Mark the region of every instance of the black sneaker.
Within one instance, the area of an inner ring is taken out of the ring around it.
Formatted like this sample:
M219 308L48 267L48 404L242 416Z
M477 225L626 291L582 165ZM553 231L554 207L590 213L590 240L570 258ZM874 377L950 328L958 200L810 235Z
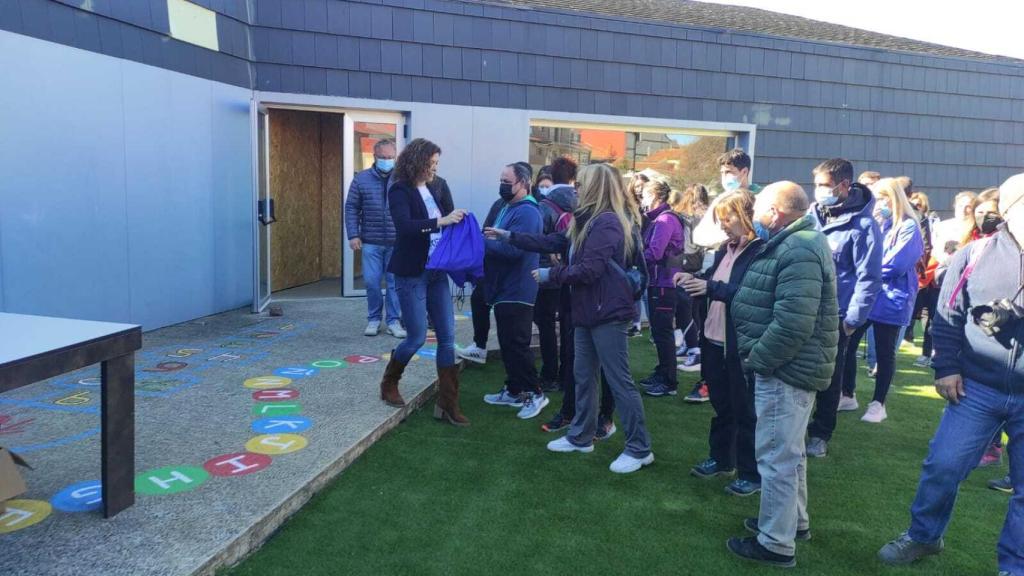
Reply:
M594 439L596 441L602 441L607 439L615 433L617 429L612 419L610 418L599 417L598 424Z
M788 556L779 554L772 552L763 546L758 542L756 537L747 537L745 538L732 538L727 541L727 546L729 550L739 557L765 564L778 567L791 568L796 566L795 556Z
M709 458L704 461L692 467L690 471L691 475L704 479L709 479L714 477L723 476L728 477L734 475L736 471L734 468L726 468L722 466L714 459Z
M632 325L629 329L627 333L628 337L637 337L642 335L642 329L636 325Z
M990 480L987 485L991 489L1013 495L1014 491L1010 476L1008 475L1002 478Z
M548 422L542 425L542 430L546 432L554 432L562 430L568 427L571 423L571 419L564 416L561 412L557 412Z
M749 531L755 534L759 534L758 522L758 518L746 518L743 523L744 527ZM799 541L809 541L811 538L811 533L809 528L802 530L797 529L795 539Z
M542 378L539 382L540 389L544 392L554 392L561 391L562 387L559 381L550 379Z
M638 382L642 387L647 388L654 386L658 384L664 384L665 380L663 376L656 371L648 376L642 379Z

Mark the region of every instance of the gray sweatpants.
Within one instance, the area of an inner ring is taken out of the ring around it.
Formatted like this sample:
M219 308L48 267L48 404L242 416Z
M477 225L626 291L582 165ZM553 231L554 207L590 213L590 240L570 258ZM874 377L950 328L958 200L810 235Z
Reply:
M643 405L640 394L636 389L630 372L627 334L630 322L604 324L590 328L576 327L574 335L575 355L574 374L576 385L576 412L568 432L568 438L574 444L581 446L591 446L596 431L600 391L599 377L602 370L614 397L626 440L624 453L636 458L645 458L650 452L650 438L646 429Z
M814 403L816 393L791 386L776 378L756 375L754 392L757 423L755 438L755 453L762 484L758 524L759 532L758 541L767 549L778 554L791 556L795 554L795 538L797 530L810 528L807 507L806 454L804 435Z

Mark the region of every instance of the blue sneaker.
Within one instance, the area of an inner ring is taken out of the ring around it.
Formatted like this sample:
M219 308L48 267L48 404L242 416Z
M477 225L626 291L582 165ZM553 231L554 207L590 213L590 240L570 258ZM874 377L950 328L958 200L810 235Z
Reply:
M515 407L521 408L523 405L523 399L520 397L514 396L509 393L507 387L503 387L498 393L485 395L484 400L487 404Z
M664 379L659 372L654 372L646 377L642 379L638 382L640 386L646 388L654 386L660 384L664 383Z
M698 372L701 368L701 355L698 349L697 351L689 351L688 353L677 366L678 370L686 372Z
M662 382L658 382L644 389L644 393L653 397L659 397L668 395L674 397L677 393L677 385Z
M741 497L751 496L761 491L761 484L757 482L753 482L741 479L736 479L725 487L725 491L730 494Z
M525 392L519 396L522 406L516 417L522 419L530 419L538 415L549 403L547 396L542 393L535 393Z
M709 458L691 468L690 472L693 476L704 479L707 479L719 476L731 476L735 474L735 468L723 468L715 459Z

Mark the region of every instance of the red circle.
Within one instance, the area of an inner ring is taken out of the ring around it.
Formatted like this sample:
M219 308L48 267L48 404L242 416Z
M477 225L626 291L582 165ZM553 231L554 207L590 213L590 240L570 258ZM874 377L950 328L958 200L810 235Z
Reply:
M366 355L350 355L343 359L351 364L369 364L379 362L380 358L376 356Z
M241 476L257 472L269 466L272 460L270 456L246 452L221 455L213 458L204 463L203 468L212 475L220 477L232 477Z
M252 395L253 400L260 402L276 402L292 400L298 398L300 394L298 390L279 388L273 388L255 391Z

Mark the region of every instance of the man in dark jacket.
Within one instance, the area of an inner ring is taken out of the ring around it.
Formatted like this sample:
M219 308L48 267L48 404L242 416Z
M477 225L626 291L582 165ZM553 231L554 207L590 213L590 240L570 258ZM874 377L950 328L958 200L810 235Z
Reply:
M387 325L388 333L398 338L403 338L407 335L402 325L394 275L387 271L389 262L394 249L395 230L387 204L387 189L396 158L397 148L394 140L381 139L374 146L374 166L360 172L353 177L345 203L345 229L352 252L361 251L362 267L366 290L368 310L368 324L364 332L365 336L375 336L380 332L384 299L380 286L382 280L386 275Z
M902 565L944 550L943 536L953 511L959 486L977 465L996 431L1004 428L1009 437L1010 474L1016 495L1011 500L997 549L1000 574L1013 575L1024 574L1024 317L1024 174L1017 174L1001 185L999 209L1006 221L993 236L973 242L952 257L942 285L933 332L935 388L948 402L924 463L911 514L910 529L881 549L878 557L887 564ZM1003 322L993 322L991 303L1003 299Z
M730 306L738 340L738 351L746 372L753 372L756 417L755 450L762 486L759 517L746 519L745 528L759 535L755 537L729 539L728 548L739 556L767 564L786 567L795 566L795 539L810 537L807 510L806 459L803 436L811 412L815 392L828 388L836 357L839 324L836 296L836 276L830 248L823 234L816 229L813 216L806 215L809 200L801 187L791 182L779 182L766 187L755 200L754 218L768 233L768 238L759 255L750 265Z
M538 267L539 254L522 250L508 243L488 238L485 242L484 268L487 302L493 309L502 359L507 374L507 384L499 393L486 395L485 400L488 404L520 407L518 418L529 419L539 414L549 401L540 388L531 347L533 310L538 288L530 273ZM542 223L536 200L530 193L532 175L527 165L512 164L505 167L501 175L500 194L505 203L495 219L494 227L514 233L539 234L542 230Z
M865 186L853 182L853 165L840 157L823 162L813 170L816 203L811 206L810 214L814 217L817 228L825 234L832 252L837 281L837 294L840 318L838 354L830 385L816 396L817 406L808 429L807 455L815 457L824 457L835 428L843 383L845 350L851 334L867 321L881 284L882 238L877 222L873 218L874 202L873 195ZM856 409L855 405L843 409Z

